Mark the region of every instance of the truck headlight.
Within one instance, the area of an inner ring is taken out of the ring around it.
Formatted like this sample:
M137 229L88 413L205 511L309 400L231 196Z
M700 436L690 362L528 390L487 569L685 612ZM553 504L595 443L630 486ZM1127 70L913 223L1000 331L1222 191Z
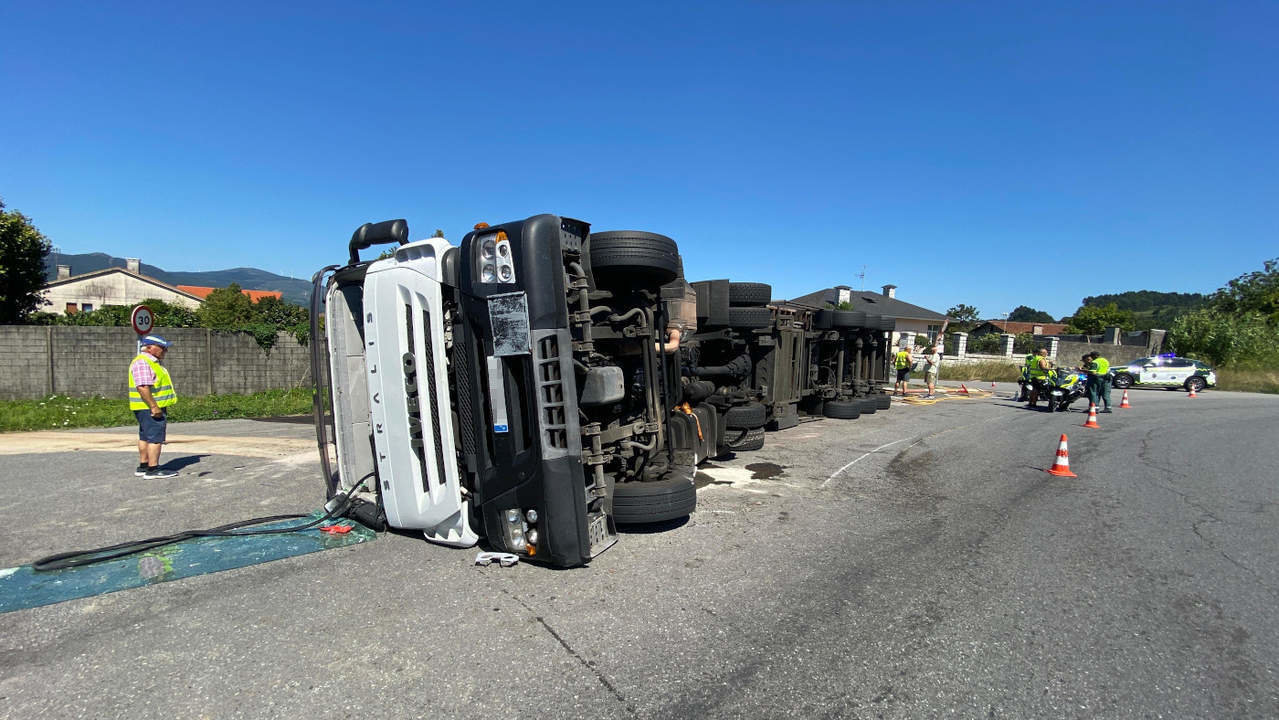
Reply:
M516 280L515 265L510 242L505 232L500 231L492 235L485 236L480 239L480 246L478 256L476 260L480 282L487 283L513 284Z

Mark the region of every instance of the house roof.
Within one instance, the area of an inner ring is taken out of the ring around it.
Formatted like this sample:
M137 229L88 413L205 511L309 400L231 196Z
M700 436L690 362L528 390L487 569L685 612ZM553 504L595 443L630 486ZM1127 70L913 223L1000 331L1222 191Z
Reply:
M1024 322L997 320L982 321L973 331L988 325L1003 332L1012 334L1031 333L1042 335L1056 335L1064 333L1068 325L1063 323L1037 322ZM1035 332L1037 327L1039 331Z
M197 301L202 300L201 296L195 295L179 286L170 285L154 278L119 267L110 267L48 282L42 287L45 289L74 284L115 273L123 274L171 292L186 296Z
M946 315L884 295L866 291L850 290L850 301L853 310L874 313L886 317L940 322L946 320ZM791 300L792 303L823 309L827 304L834 305L838 304L839 288L827 288Z
M249 297L251 301L256 302L267 297L272 297L278 299L282 298L282 291L257 290L243 289L240 291ZM183 285L178 285L177 288L202 300L217 288L210 287Z

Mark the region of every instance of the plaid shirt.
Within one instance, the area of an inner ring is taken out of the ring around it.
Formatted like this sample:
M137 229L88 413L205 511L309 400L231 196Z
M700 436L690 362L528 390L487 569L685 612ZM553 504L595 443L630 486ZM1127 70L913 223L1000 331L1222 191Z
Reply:
M150 386L154 386L156 382L156 375L149 362L144 358L137 358L130 367L130 371L135 385L140 386L145 385Z

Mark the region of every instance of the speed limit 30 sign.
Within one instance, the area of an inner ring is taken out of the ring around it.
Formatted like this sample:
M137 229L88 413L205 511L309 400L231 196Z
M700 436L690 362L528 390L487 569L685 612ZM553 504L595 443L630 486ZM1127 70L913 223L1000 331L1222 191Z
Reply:
M140 336L148 334L153 329L154 320L154 316L150 308L144 305L139 305L133 309L131 316L131 324L136 333Z

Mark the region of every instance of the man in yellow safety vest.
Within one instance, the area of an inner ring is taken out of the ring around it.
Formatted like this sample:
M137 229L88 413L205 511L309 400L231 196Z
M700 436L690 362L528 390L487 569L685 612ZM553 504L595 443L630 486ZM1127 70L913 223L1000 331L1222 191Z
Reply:
M1094 405L1099 407L1104 403L1104 409L1099 409L1099 412L1107 413L1111 412L1110 405L1110 392L1111 380L1109 375L1110 363L1096 351L1092 351L1088 356L1091 362L1087 366L1088 379L1087 390L1090 402Z
M894 388L894 396L900 388L901 395L905 397L907 393L907 386L910 372L913 362L912 349L906 341L903 341L894 356L894 367L896 371L896 382Z
M166 438L167 420L167 408L177 402L177 396L169 372L161 363L170 345L162 336L148 335L141 339L141 351L131 362L128 375L130 407L139 423L139 464L134 475L151 479L165 479L177 476L177 472L159 467L159 457Z
M1028 407L1037 407L1040 391L1044 388L1046 379L1054 367L1049 357L1047 348L1039 348L1035 356L1028 365L1031 387L1028 403Z

